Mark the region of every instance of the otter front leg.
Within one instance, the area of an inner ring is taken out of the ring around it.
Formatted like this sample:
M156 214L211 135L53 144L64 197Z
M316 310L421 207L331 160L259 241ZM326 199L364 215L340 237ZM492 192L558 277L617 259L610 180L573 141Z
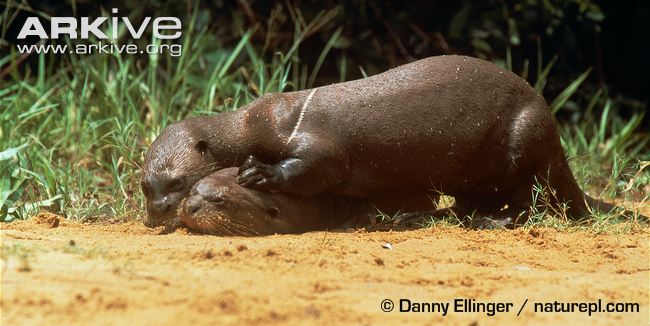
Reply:
M239 168L238 183L246 187L254 188L271 192L275 192L282 191L291 180L305 173L306 169L306 165L303 160L295 158L288 158L276 164L266 164L258 160L255 156L251 155L247 159Z
M316 156L312 155L307 158L293 157L287 158L275 164L267 164L260 161L255 156L249 156L239 169L238 183L244 186L270 192L284 192L306 197L321 193L330 190L341 183L348 171L347 165L334 157L323 156L324 150L313 151L322 155Z

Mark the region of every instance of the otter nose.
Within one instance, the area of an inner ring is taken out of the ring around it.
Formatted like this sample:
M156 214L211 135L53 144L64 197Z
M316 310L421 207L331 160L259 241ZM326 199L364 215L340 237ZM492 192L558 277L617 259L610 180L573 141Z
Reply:
M168 214L172 207L170 200L169 201L167 197L161 199L160 200L154 201L150 208L151 208L151 212L157 215L163 215Z

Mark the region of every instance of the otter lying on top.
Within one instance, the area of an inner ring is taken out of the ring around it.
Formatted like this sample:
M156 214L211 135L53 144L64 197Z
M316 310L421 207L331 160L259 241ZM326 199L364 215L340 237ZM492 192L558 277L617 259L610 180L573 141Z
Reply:
M610 211L614 206L587 196L578 186L570 170L548 105L529 84L518 76L483 60L462 56L440 56L419 60L367 78L300 91L266 95L237 111L184 120L168 126L154 142L146 155L142 188L147 200L147 226L157 226L174 217L181 201L198 181L216 170L227 167L239 167L238 182L246 187L272 193L278 192L306 198L327 193L379 203L386 197L401 205L394 210L434 213L435 206L430 199L440 193L455 197L455 205L444 213L487 215L512 222L532 205L531 190L535 182L554 191L555 204L568 203L567 215L576 219L588 215L591 209Z

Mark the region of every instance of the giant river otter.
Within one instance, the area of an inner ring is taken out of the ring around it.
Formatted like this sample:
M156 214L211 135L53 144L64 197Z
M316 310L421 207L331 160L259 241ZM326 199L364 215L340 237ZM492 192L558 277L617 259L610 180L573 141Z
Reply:
M593 209L610 210L612 206L585 195L578 186L569 168L553 118L545 100L523 79L486 61L464 56L439 56L419 60L367 78L300 91L266 95L237 111L184 120L168 126L153 143L146 156L142 186L147 202L147 225L155 226L175 216L179 204L197 181L221 167L240 167L238 181L244 186L269 192L280 192L305 197L330 192L353 198L390 197L394 199L410 199L417 204L407 209L420 211L435 207L426 197L431 194L442 193L455 197L454 213L497 214L504 219L518 216L531 206L531 189L535 182L550 190L556 203L568 203L567 215L573 218L585 216Z

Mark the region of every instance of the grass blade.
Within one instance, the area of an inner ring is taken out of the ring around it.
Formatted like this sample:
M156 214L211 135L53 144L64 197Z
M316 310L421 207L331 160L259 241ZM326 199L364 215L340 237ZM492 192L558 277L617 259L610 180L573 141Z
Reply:
M579 87L584 81L592 70L592 68L589 68L575 80L566 88L552 101L550 105L552 114L554 114L559 111L566 101L576 92Z

